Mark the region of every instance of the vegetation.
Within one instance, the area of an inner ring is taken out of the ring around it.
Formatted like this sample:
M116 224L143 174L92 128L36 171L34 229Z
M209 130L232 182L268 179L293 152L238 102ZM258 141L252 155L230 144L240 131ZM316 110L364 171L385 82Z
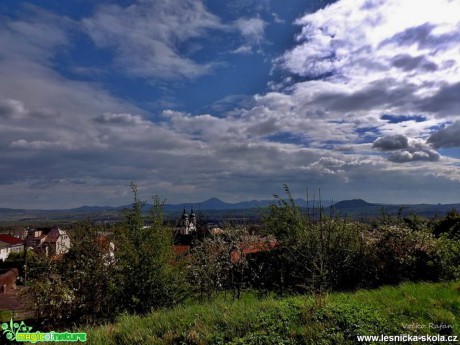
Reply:
M156 197L151 219L151 226L145 228L141 212L143 203L137 199L137 188L133 185L134 202L131 210L125 210L123 224L110 230L84 223L75 226L71 249L61 258L40 257L29 264L29 277L24 294L31 297L36 316L44 324L62 325L94 323L113 320L120 312L147 313L158 308L172 306L181 299L180 276L172 263L172 244L169 230L163 226L161 210L162 205Z
M313 296L309 295L276 299L272 298L258 299L252 295L247 295L238 301L230 301L220 298L211 303L195 304L177 307L171 310L155 312L145 317L122 316L116 323L97 328L90 328L85 330L88 334L88 343L96 345L151 344L322 344L354 344L358 335L402 334L460 334L460 321L457 314L460 309L459 282L441 284L408 283L398 287L385 287L374 290L364 290L354 293L340 293Z
M137 199L137 186L131 185L134 197L134 202L131 210L125 210L123 225L115 231L115 241L117 249L115 266L119 277L119 287L117 301L121 310L136 313L145 313L160 307L167 307L173 305L183 298L181 294L181 274L172 264L172 240L171 231L163 225L162 208L163 204L156 196L150 219L150 226L144 226L144 221L142 217L142 209L145 203Z
M306 210L297 206L286 185L286 199L275 195L275 201L267 207L262 227L226 226L224 232L197 236L192 242L190 251L180 256L174 256L172 230L165 225L162 209L164 204L155 196L150 217L146 220L142 214L144 203L138 199L136 186L132 184L133 206L123 212L123 222L110 228L84 223L74 226L71 250L60 259L29 257L28 278L26 292L35 303L35 312L42 325L66 326L119 321L90 332L94 343L116 344L313 344L352 343L357 334L401 333L401 324L413 322L424 324L443 322L459 330L458 320L454 317L460 310L459 283L413 285L407 282L446 282L460 280L460 242L458 235L460 216L454 210L441 219L428 220L416 217L404 218L401 210L395 218L382 211L381 217L368 224L348 220L325 213L320 204ZM376 291L341 294L337 293L404 283L401 289L387 287ZM300 294L304 297L285 297Z

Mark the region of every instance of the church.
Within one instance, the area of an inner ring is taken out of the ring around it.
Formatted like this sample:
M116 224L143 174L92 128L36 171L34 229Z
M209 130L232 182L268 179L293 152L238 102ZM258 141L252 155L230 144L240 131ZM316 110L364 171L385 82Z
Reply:
M184 235L188 235L196 232L197 229L196 216L194 212L192 207L189 216L187 213L185 207L184 208L183 213L175 229L175 233L177 234Z

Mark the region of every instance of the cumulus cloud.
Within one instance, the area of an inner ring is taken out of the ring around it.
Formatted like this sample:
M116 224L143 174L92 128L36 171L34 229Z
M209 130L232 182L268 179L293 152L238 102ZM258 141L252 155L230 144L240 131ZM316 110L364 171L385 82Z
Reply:
M429 149L421 150L417 150L411 149L413 150L402 150L394 152L390 155L389 154L388 160L398 163L403 163L415 161L439 161L440 157L439 153Z
M0 27L2 34L0 37L0 47L2 47L2 57L8 59L24 60L25 57L33 57L35 61L39 61L43 63L50 64L55 49L65 47L69 45L69 40L65 31L76 25L69 18L52 14L32 5L27 5L25 15L19 19L14 21L5 19Z
M454 147L460 147L460 121L455 121L454 123L434 133L429 137L428 142L432 144L436 148L440 148L445 147L443 148Z
M434 150L426 143L422 140L418 139L411 139L403 135L388 135L390 136L380 137L374 141L372 147L381 151L392 151L388 157L388 160L397 163L404 163L414 161L432 161L430 162L438 161L441 157L439 153Z
M254 49L256 46L260 52L260 47L264 40L265 30L267 23L263 19L256 17L253 18L240 18L233 22L233 26L240 34L243 39L244 43L237 48L232 51L233 54L237 54L248 55L254 53Z
M454 98L459 80L457 71L460 67L460 59L457 54L458 40L460 36L460 19L452 14L460 11L460 3L454 1L440 0L421 3L417 10L413 12L413 4L409 1L392 0L377 2L369 0L341 0L319 11L304 16L296 22L303 28L297 39L297 45L278 59L278 65L285 70L301 77L322 79L328 82L332 91L337 84L347 86L346 91L334 91L316 98L318 102L325 101L329 103L335 96L337 101L332 103L336 111L341 109L345 112L358 110L360 106L377 111L399 110L402 114L414 109L429 114L448 116L458 114L458 98ZM411 13L411 17L404 14Z
M391 135L389 136L381 137L375 140L372 147L383 151L390 151L407 148L408 146L408 139L406 136L402 135Z
M396 56L392 60L392 65L401 69L406 72L414 70L421 69L429 72L430 71L432 72L437 70L438 66L433 62L432 62L424 56L420 55L421 56L412 56L408 54L401 54Z

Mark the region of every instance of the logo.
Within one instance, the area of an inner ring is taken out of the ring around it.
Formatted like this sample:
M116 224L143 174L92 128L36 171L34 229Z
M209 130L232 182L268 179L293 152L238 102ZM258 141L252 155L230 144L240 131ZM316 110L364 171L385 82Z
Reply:
M2 323L3 336L4 334L9 341L37 343L35 342L74 342L78 341L82 342L86 342L87 334L83 332L81 333L74 333L66 332L60 333L52 331L46 333L37 331L31 333L32 327L28 326L22 320L21 323L15 323L12 318L9 323Z

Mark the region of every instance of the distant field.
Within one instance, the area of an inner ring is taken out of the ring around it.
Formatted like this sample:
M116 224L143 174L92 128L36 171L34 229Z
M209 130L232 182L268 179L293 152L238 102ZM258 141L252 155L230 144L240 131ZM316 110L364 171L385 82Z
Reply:
M441 284L416 283L404 284L399 287L384 287L374 290L361 290L354 293L337 293L317 297L307 296L289 297L281 299L259 299L252 295L246 295L242 300L233 302L222 298L211 303L180 306L172 310L155 312L145 317L124 316L117 323L85 330L88 334L88 344L112 345L151 344L322 344L355 344L358 335L397 335L402 334L423 335L428 334L460 335L460 281Z

